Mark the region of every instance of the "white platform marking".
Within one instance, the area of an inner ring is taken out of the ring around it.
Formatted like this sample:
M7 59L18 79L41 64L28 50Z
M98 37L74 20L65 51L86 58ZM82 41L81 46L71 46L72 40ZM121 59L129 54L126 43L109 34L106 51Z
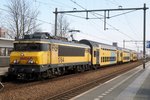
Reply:
M99 98L95 98L94 100L101 100Z
M141 71L141 67L142 67L142 65L139 66L131 70L124 73L108 81L107 81L105 83L99 85L99 86L97 86L75 97L71 98L70 100L76 100L78 98L88 93L95 90L96 89L103 86L103 85L110 83L112 81L124 75L127 74L135 70L137 70L137 71L133 74L130 77L134 76L135 74L138 73L139 71ZM118 87L116 85L112 88L108 90L108 91L112 91L115 88ZM103 98L103 96L102 95L98 96L99 98ZM120 82L120 84L118 86L127 80L124 80L123 82ZM137 70L138 69L138 70ZM129 78L128 78L129 79ZM107 91L106 91L107 92Z
M148 69L147 67L144 72L137 78L136 79L136 80L131 83L125 90L120 93L120 95L114 100L133 100L133 99L137 92L140 88L143 83L148 76L150 72L150 68L148 65Z

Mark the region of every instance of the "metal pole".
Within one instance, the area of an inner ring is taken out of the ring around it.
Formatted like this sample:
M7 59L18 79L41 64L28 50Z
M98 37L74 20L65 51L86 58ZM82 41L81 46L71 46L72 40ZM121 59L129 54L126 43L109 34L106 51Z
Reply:
M144 12L143 21L143 69L145 69L145 64L146 60L145 53L146 53L145 49L145 45L146 31L146 4L144 4L144 9L143 7Z
M139 46L137 46L137 51L139 54Z
M106 30L106 11L104 11L104 30Z
M90 19L88 17L88 12L86 12L86 19Z
M58 16L57 8L55 8L55 13L54 11L55 15L55 36L57 36L57 14Z
M123 40L123 48L125 48L125 40Z

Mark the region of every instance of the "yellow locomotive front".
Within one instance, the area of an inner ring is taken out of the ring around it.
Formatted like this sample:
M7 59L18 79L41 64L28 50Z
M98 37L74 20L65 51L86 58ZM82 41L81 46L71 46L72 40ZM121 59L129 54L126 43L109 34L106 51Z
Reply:
M39 76L41 72L45 72L50 64L50 59L49 42L47 42L41 39L21 39L14 42L14 50L11 52L10 57L10 63L9 74L10 76L14 76L21 79L29 79L34 78Z
M10 58L10 64L13 65L17 65L15 66L22 65L33 65L42 66L48 64L50 61L49 57L46 57L50 55L48 51L48 46L50 46L46 43L42 43L39 41L40 42L36 41L38 42L29 41L27 44L26 41L21 41L23 42L18 42L14 43L14 51L11 53Z

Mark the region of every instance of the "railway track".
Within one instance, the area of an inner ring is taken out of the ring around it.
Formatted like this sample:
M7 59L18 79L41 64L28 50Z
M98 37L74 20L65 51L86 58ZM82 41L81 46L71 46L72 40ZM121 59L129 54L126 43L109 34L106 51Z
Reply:
M11 82L13 81L4 82L5 87L1 93L0 94L0 100L1 98L1 97L7 99L12 96L14 97L9 99L11 99L15 100L20 98L21 97L25 99L45 100L67 100L73 97L90 89L122 73L133 68L134 68L142 63L141 61L137 61L139 62L128 63L120 65L117 65L100 68L101 69L88 71L82 73L74 74L67 75L51 79L40 81L24 83L26 82ZM96 74L96 78L95 76L92 76ZM85 78L89 77L88 78L88 79ZM31 93L32 94L30 94L27 93ZM15 92L15 96L14 94ZM9 97L8 95L9 93ZM90 77L91 76L93 77ZM71 82L72 81L74 82ZM65 85L62 85L63 84ZM74 88L75 87L77 88ZM58 95L55 95L56 94Z
M117 76L118 75L130 70L134 68L135 68L135 66L133 67L129 67L128 69L128 67L122 70L119 70L114 73L112 73L103 77L100 77L93 81L79 86L71 89L67 91L65 91L56 95L45 98L42 99L49 100L66 100L71 99L71 98L76 96L86 91L99 85L107 81L108 80L109 80Z

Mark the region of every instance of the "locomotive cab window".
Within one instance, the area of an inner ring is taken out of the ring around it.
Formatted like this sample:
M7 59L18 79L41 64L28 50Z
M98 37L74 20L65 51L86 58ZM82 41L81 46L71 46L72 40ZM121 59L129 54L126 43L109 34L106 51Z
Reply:
M15 43L14 46L14 50L17 51L47 51L49 49L49 45L48 44L36 43Z

